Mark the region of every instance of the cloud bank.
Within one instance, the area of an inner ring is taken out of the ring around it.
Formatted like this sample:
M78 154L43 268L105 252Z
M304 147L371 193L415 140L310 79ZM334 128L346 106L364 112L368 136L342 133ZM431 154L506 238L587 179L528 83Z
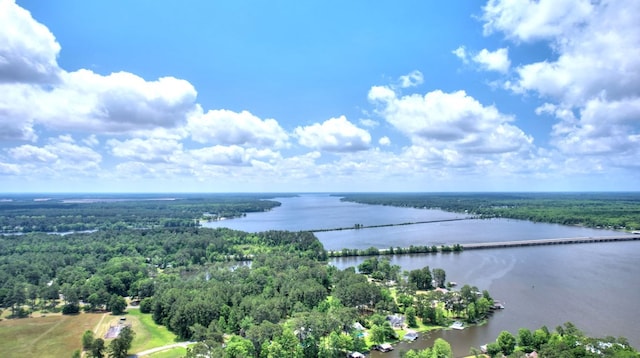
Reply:
M72 190L75 183L86 182L89 190L113 182L112 189L153 190L164 187L146 185L185 182L197 190L384 190L392 183L407 183L400 190L431 190L430 184L481 182L476 190L491 189L494 181L520 183L525 179L551 180L624 169L638 175L640 151L640 31L632 14L640 13L640 1L539 0L490 0L480 9L478 32L491 39L498 38L502 44L490 48L461 46L452 51L474 74L489 71L500 78L498 89L516 100L533 98L541 103L530 116L538 120L549 120L548 143L539 143L522 118L462 87L445 89L427 79L420 70L410 68L398 75L359 88L364 104L353 104L360 116L337 113L318 119L297 118L296 125L251 109L203 108L194 85L187 80L169 76L149 79L127 71L100 73L86 68L68 72L57 63L62 47L52 32L12 0L0 0L0 180L11 190L46 188L41 185L58 179L59 190ZM516 62L513 55L526 46L546 46L551 56L542 60ZM337 186L321 186L330 181Z

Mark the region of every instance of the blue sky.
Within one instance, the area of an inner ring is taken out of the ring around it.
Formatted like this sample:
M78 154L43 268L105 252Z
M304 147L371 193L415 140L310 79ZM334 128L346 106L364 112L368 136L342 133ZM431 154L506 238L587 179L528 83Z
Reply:
M195 1L186 3L158 1L0 1L0 192L37 192L412 191L559 191L640 190L640 59L640 28L631 14L640 13L638 1L501 0L436 2L414 1L385 2L353 1L296 2L292 1Z

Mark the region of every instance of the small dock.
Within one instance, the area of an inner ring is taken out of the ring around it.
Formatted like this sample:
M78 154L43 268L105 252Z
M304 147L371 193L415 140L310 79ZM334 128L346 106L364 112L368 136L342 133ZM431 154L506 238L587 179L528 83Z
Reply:
M582 244L587 243L615 242L628 241L633 241L640 240L640 235L636 234L630 234L628 235L607 236L599 237L586 237L564 238L529 240L512 241L477 243L469 243L461 244L464 250L487 249L534 246L549 245Z

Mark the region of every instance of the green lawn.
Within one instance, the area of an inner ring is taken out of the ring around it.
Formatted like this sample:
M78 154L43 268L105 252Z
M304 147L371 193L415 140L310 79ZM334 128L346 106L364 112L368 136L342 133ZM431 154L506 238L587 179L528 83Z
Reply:
M145 350L170 344L177 342L177 338L175 334L169 331L166 327L156 324L153 320L151 314L142 314L139 309L128 309L127 319L131 321L133 325L133 329L135 333L135 337L132 343L132 347L129 351L133 353ZM157 357L159 355L153 355L153 357Z
M178 347L179 348L175 348L168 350L152 354L152 355L141 357L139 358L147 358L145 357L152 358L180 358L186 356L187 352L186 348Z

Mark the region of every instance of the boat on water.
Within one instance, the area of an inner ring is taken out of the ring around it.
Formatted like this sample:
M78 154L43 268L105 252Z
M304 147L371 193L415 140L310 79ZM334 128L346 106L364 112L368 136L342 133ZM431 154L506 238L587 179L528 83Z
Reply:
M419 337L418 333L414 331L409 331L404 335L403 339L409 341L414 341L418 339Z
M463 330L464 329L464 325L463 322L459 321L455 321L450 327L450 328L459 330Z
M376 345L372 348L381 352L389 352L393 350L394 349L392 345L387 343L382 343L384 344Z

